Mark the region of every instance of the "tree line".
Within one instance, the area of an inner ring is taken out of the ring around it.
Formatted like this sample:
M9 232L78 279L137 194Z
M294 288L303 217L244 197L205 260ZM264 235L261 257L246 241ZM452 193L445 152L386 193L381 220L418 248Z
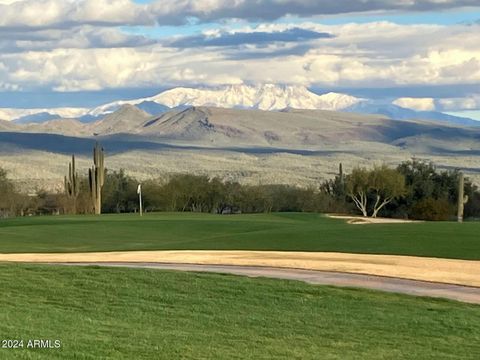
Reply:
M200 175L178 174L165 179L147 180L142 185L145 211L200 212L222 214L283 212L303 212L340 213L428 220L453 220L456 216L459 191L458 185L460 174L457 170L439 171L432 163L413 159L402 163L395 168L377 166L370 169L358 167L345 174L341 166L335 178L324 182L315 187L302 188L286 185L243 185L237 182L227 181ZM87 176L75 178L77 191L73 195L67 184L64 193L48 193L40 190L35 196L27 196L18 192L4 170L0 170L0 217L12 216L54 214L90 214L96 212L94 198L92 206L92 180ZM126 174L124 170L114 171L105 170L101 195L101 212L106 213L120 213L139 212L139 203L137 189L139 182ZM480 193L469 179L465 179L464 190L467 201L464 208L466 218L480 218Z
M463 175L457 170L449 170L439 171L433 163L416 159L407 161L403 162L395 168L389 168L385 166L376 166L372 169L358 167L353 169L351 173L346 175L340 170L338 175L333 179L326 182L322 185L323 191L334 197L340 202L350 203L359 212L365 216L377 216L380 212L381 216L407 219L430 220L452 220L458 216L458 209L459 197L462 197L462 215L467 218L480 218L480 191L468 178L463 180ZM463 197L459 192L459 182L462 177Z

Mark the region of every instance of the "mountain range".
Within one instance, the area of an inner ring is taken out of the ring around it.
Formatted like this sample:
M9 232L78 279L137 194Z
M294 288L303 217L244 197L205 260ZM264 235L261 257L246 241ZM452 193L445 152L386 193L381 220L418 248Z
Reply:
M251 110L196 106L173 109L154 116L133 105L123 104L119 109L93 122L85 123L72 119L64 119L52 120L41 123L19 124L14 122L0 121L0 142L18 145L13 139L33 139L20 134L36 134L39 140L42 134L53 134L72 137L68 141L78 138L94 139L110 143L112 148L122 148L122 151L155 146L151 144L167 144L177 146L196 146L204 148L231 148L260 149L272 151L317 151L326 147L336 147L342 144L353 144L357 142L368 142L372 144L386 144L401 148L407 148L425 153L465 151L475 155L479 152L480 128L474 127L467 127L422 120L410 120L396 121L382 115L369 115L335 111L286 109L279 111ZM57 143L49 144L54 153ZM111 145L122 141L123 146ZM24 143L28 147L32 146Z
M168 90L151 97L129 100L119 100L90 109L86 108L23 109L0 109L0 119L11 121L18 124L30 124L47 122L58 119L76 119L84 123L91 123L117 111L124 105L132 105L150 115L157 115L173 110L183 109L194 106L273 111L284 111L289 109L320 110L351 112L382 115L397 120L429 120L469 126L480 126L480 122L468 118L458 117L434 111L417 111L401 107L388 102L375 101L338 93L330 93L318 95L301 86L283 86L268 84L259 86L239 85L232 85L213 88L187 88L181 87Z
M35 123L20 123L0 120L0 167L5 168L25 191L36 191L40 189L53 189L61 191L68 158L72 153L78 155L78 166L84 173L91 162L91 149L98 140L107 151L109 170L127 169L129 174L139 179L163 177L173 173L194 173L249 183L285 183L300 186L315 186L323 179L333 177L340 161L347 170L357 166L369 166L373 163L397 164L413 157L432 160L443 169L461 168L470 177L480 184L480 128L429 120L392 120L388 116L324 110L287 108L277 111L199 106L182 106L152 115L138 107L141 102L136 105L121 103L116 110L89 122L84 122L74 119L58 119Z

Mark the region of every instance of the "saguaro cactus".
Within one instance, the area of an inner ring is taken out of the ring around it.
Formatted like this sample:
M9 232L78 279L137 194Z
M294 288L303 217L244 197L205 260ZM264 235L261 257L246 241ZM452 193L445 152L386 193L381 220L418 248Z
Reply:
M100 147L100 145L96 142L93 153L94 164L90 170L89 168L89 179L90 191L93 207L95 214L101 214L101 202L102 190L104 183L105 176L104 157L104 149Z
M460 172L459 175L458 191L457 216L458 222L463 222L464 210L464 206L468 201L468 196L464 196L464 174Z
M340 182L342 186L344 185L345 177L343 171L343 166L341 162L339 165L339 176Z
M78 173L76 172L75 157L76 156L72 155L72 160L69 164L69 168L68 177L66 175L64 179L65 188L65 192L68 197L72 199L73 203L73 213L76 214L77 212L77 200L80 190L80 185L78 179Z
M339 200L345 199L346 194L345 179L345 175L343 169L343 165L341 162L339 165L338 180L336 180L336 187L335 194Z

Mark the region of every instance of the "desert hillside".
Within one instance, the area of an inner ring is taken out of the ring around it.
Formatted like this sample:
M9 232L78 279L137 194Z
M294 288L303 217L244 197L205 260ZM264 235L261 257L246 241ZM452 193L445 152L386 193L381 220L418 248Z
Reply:
M393 120L382 116L318 110L298 110L270 111L230 109L211 107L194 107L173 110L157 115L152 115L132 105L121 106L117 111L91 123L84 123L71 119L53 120L36 124L16 124L9 122L0 122L0 166L9 170L12 177L19 180L19 184L30 191L39 187L60 188L68 157L73 153L78 154L80 167L88 167L91 149L95 141L100 141L107 149L109 169L123 168L140 179L165 176L180 172L193 172L251 183L263 182L296 184L302 186L313 186L322 180L333 176L341 161L347 169L361 164L384 163L393 165L413 157L432 160L441 168L461 168L474 179L480 180L480 128L441 124L427 121Z

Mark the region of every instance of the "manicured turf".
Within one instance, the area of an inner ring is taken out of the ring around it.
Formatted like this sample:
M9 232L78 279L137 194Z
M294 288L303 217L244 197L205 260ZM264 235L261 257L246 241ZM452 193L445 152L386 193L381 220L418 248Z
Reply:
M0 349L0 359L272 359L477 359L480 352L480 306L361 290L313 286L298 282L205 274L126 269L57 267L25 265L0 265L0 283L2 294L0 298L0 332L3 339L23 339L26 347L28 339L62 340L61 349Z
M425 223L358 225L350 225L341 220L330 219L318 214L302 214L238 215L228 216L201 214L163 213L165 214L150 214L142 218L131 215L106 215L99 217L86 216L21 218L8 220L0 220L0 252L6 253L25 252L76 252L138 250L183 250L187 249L228 250L331 251L361 253L410 255L480 260L480 221L462 224L441 222Z

